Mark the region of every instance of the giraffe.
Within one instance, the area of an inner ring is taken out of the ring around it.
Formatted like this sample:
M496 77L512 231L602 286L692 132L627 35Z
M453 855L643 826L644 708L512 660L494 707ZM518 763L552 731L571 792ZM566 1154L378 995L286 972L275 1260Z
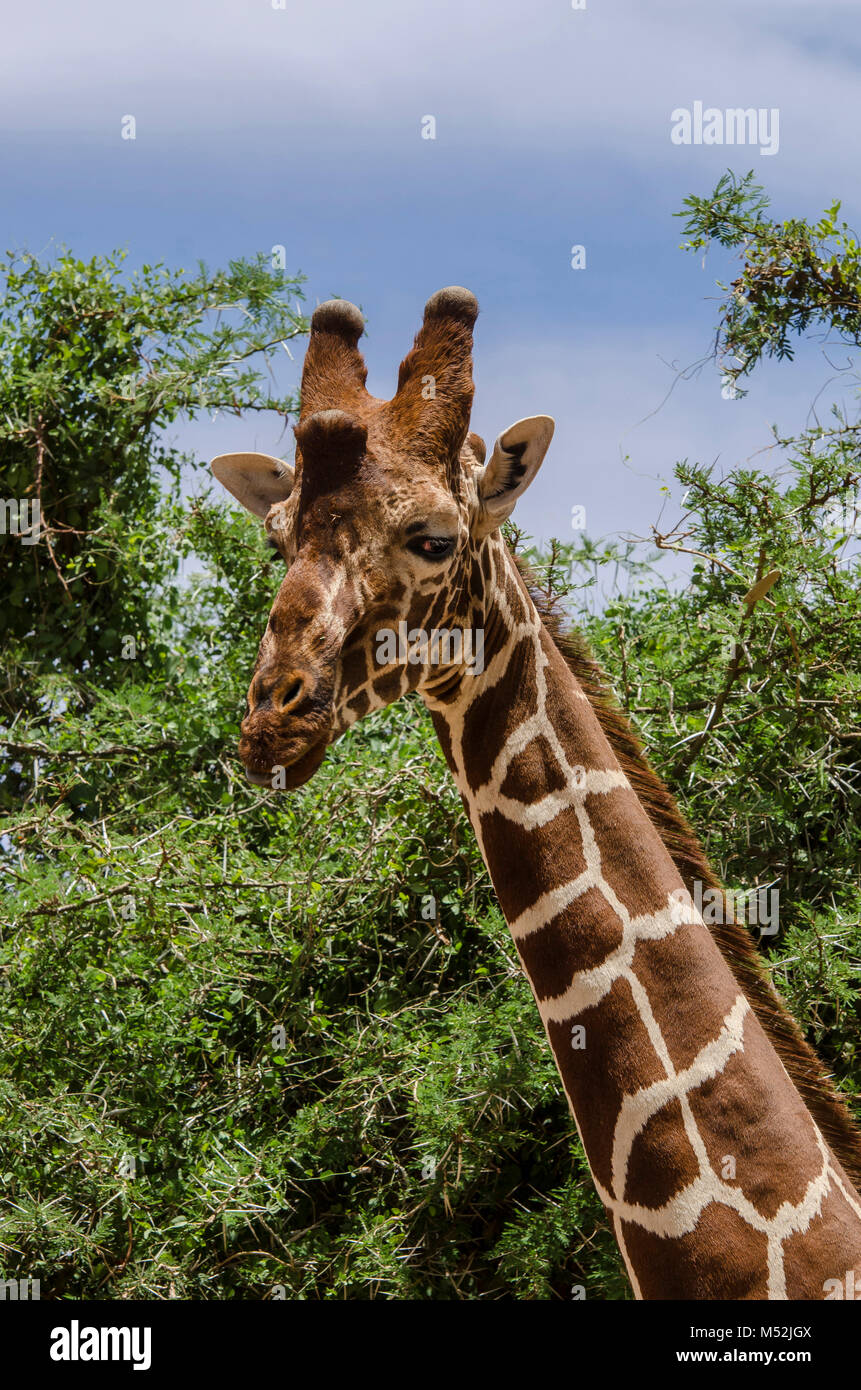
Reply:
M748 932L733 920L706 925L692 898L692 885L717 883L698 842L646 757L581 638L566 634L504 542L500 527L541 466L555 426L546 415L520 420L499 435L490 453L471 429L473 329L479 306L470 291L451 286L432 295L390 401L370 396L359 342L365 320L354 304L332 299L314 310L303 373L294 465L261 454L227 454L211 463L215 476L263 525L287 566L261 642L241 729L239 754L251 783L295 789L314 775L330 745L364 715L416 690L426 706L464 803L538 1008L598 1194L607 1211L637 1299L820 1299L861 1267L861 1136L767 978ZM453 643L434 652L428 633L481 632L484 660L468 662ZM405 641L383 647L379 634L397 630Z

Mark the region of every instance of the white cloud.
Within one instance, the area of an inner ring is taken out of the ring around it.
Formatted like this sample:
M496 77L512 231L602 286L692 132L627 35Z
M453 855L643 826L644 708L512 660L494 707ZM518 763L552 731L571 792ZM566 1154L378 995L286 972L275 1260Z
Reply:
M531 148L567 157L616 154L651 172L724 167L726 150L680 149L669 143L670 111L699 99L718 106L779 106L781 113L781 154L763 162L773 187L790 186L804 167L805 187L831 194L855 160L858 63L851 46L854 4L759 3L735 0L709 7L634 0L594 0L588 11L573 11L560 0L497 0L436 0L432 7L395 0L289 0L282 11L261 0L187 0L119 8L110 0L91 0L87 6L20 7L4 33L0 86L6 131L65 129L112 135L124 113L138 116L138 140L196 135L198 159L210 160L239 147L262 158L273 145L294 150L297 177L314 179L314 155L329 144L355 146L356 158L371 165L403 142L417 140L421 114L434 113L447 151L498 157ZM227 194L230 166L220 168Z

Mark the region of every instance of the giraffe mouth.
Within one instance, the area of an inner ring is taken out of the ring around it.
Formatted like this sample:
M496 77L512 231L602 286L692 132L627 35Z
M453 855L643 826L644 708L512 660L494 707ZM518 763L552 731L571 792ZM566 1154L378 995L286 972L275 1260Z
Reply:
M329 742L329 734L327 733L297 757L289 761L285 758L267 760L264 765L262 759L244 763L246 778L251 784L276 790L293 790L305 784L317 770L323 761Z

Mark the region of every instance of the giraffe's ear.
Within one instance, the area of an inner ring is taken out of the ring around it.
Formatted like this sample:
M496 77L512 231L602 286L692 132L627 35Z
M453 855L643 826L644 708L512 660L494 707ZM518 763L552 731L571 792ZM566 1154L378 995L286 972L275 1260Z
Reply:
M294 483L294 470L291 464L264 454L254 453L234 453L217 456L211 463L211 469L215 477L246 509L260 517L265 517L272 505L288 499Z
M547 416L533 416L518 421L498 436L490 458L478 477L478 492L481 506L477 522L478 535L485 535L496 529L510 514L517 500L525 491L537 473L551 441L555 426L552 418Z

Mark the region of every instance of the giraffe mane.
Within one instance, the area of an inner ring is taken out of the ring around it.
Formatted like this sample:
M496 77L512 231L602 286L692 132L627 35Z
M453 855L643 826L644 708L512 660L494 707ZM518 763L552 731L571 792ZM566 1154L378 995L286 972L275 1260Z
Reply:
M604 733L630 783L691 893L696 880L704 888L726 891L708 861L697 836L680 809L673 794L649 763L641 742L614 695L609 682L582 633L573 626L558 602L541 590L535 573L524 559L511 554L548 633L586 695ZM768 978L761 957L746 927L725 911L730 920L708 925L717 946L827 1142L854 1184L861 1185L861 1133L843 1097L837 1092L823 1063L804 1038L799 1025Z

